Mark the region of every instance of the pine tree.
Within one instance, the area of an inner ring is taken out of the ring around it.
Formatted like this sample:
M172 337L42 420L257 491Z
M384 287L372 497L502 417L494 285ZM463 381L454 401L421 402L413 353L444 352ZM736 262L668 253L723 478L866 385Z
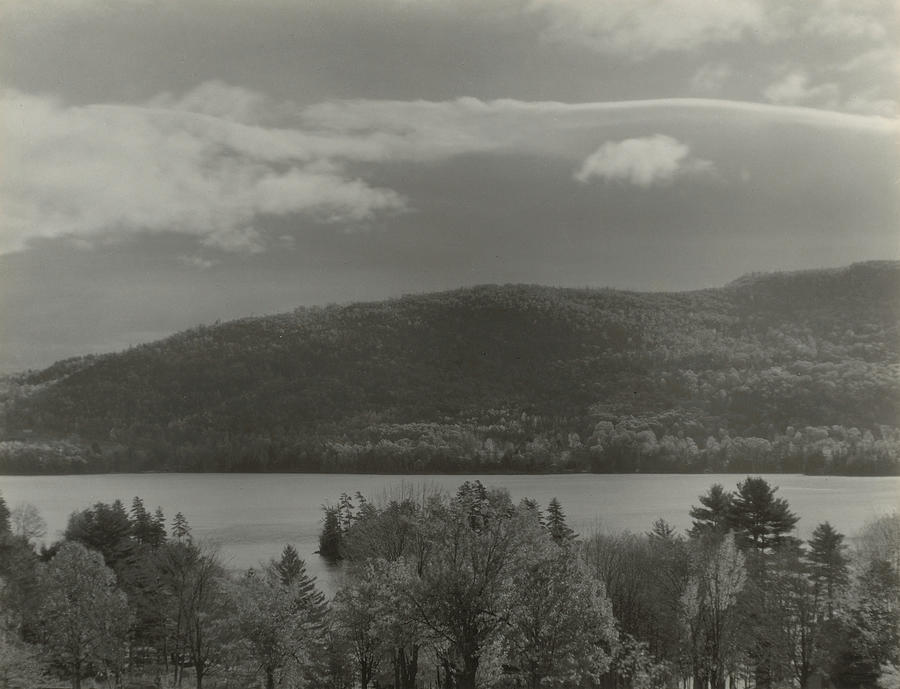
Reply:
M838 533L827 521L817 526L809 542L809 551L807 557L809 564L809 572L810 578L825 601L827 609L827 618L832 620L834 611L834 603L849 582L848 567L849 559L845 554L844 534Z
M304 569L304 565L296 549L293 545L287 544L283 549L280 560L273 561L272 565L282 583L287 586L291 585Z
M151 522L151 545L158 548L166 542L166 538L165 517L161 507L157 507Z
M330 562L336 562L342 558L343 531L341 527L341 522L338 509L337 507L329 506L323 508L324 512L323 527L319 537L319 545L318 554Z
M352 525L354 520L354 507L351 497L346 493L342 493L339 499L338 512L340 519L341 530L346 533Z
M668 522L664 519L660 518L654 521L651 531L646 535L653 541L671 542L677 539L676 529Z
M693 520L693 525L690 534L695 537L705 533L724 533L729 529L732 504L732 494L726 491L721 484L716 483L712 485L706 495L698 496L702 507L691 506L690 515Z
M575 535L571 528L567 526L564 512L558 499L554 496L549 503L547 508L546 527L554 541L558 544L563 544L571 541L575 539Z
M774 497L778 487L772 488L762 477L750 477L738 484L737 492L732 499L729 522L738 535L738 544L745 548L753 549L760 553L770 552L775 548L792 540L786 535L793 530L799 519L789 508L787 501Z
M174 517L171 532L172 537L179 542L191 541L191 531L187 520L183 514L179 510Z
M1 493L0 496L0 538L10 534L11 533L10 520L10 511Z
M136 495L133 499L130 514L132 530L132 535L138 543L147 544L151 539L151 531L152 523L150 514L147 511L141 498Z
M132 539L132 524L121 501L116 499L112 504L98 502L93 507L71 515L64 533L65 540L78 542L93 550L99 551L103 555L106 565L119 572L123 566L127 564L134 554L134 543Z

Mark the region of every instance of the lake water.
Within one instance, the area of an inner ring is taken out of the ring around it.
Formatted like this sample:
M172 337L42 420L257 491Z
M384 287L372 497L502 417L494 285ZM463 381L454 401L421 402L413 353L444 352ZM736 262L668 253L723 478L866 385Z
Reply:
M293 543L325 590L332 591L335 575L315 553L324 503L336 503L340 494L360 492L373 500L404 487L439 487L452 492L466 479L479 479L488 487L507 487L515 501L530 496L545 507L553 496L560 500L571 527L584 536L595 531L646 531L660 516L681 530L690 527L689 509L715 481L732 490L743 475L569 475L411 476L300 474L116 474L80 476L0 476L0 490L10 508L23 501L35 505L48 523L48 541L59 537L71 512L119 498L129 507L133 496L140 496L150 511L160 505L169 521L180 510L187 518L195 537L217 543L227 567L241 570L278 556L285 543ZM797 475L767 475L767 479L800 517L798 536L807 538L818 523L827 520L847 535L855 534L867 521L900 507L900 477L816 477Z

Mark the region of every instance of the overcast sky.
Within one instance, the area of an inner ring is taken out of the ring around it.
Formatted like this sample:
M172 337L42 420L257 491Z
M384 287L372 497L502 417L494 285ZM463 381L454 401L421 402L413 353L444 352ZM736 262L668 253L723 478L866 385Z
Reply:
M900 257L900 2L885 0L0 0L0 372L43 366L65 356L126 348L200 323L288 310L297 306L376 298L473 284L517 282L676 291L721 285L749 271L802 269Z

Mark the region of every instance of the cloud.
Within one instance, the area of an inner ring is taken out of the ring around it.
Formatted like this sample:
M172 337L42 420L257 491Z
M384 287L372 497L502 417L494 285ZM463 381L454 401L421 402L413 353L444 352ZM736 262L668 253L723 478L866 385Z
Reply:
M801 26L803 32L829 38L852 39L864 39L870 41L878 41L886 37L886 24L890 17L892 10L889 2L857 2L849 3L838 0L822 0Z
M177 257L179 262L187 266L203 270L208 269L220 263L216 260L197 255L181 255Z
M836 108L839 97L839 87L834 83L825 83L814 86L810 85L809 75L801 68L790 72L765 88L763 94L768 101L781 105L816 103L828 108Z
M653 136L627 139L615 142L606 142L584 160L580 168L574 175L575 180L585 184L596 178L606 181L623 180L640 187L649 187L653 185L672 181L677 175L693 172L699 172L712 169L712 162L689 157L690 150L688 146L671 137L658 134Z
M900 123L896 119L859 115L815 108L706 98L670 98L604 102L570 103L551 101L524 101L508 99L485 101L471 98L452 101L384 101L366 100L332 101L308 107L303 112L302 121L322 137L353 134L371 146L361 147L365 152L393 159L437 159L461 153L518 149L541 152L557 145L553 134L567 135L575 131L639 121L724 121L798 125L824 129L843 129L876 134L896 134Z
M406 201L393 190L374 187L346 175L339 164L322 165L320 160L341 147L302 132L247 126L233 120L193 114L184 110L162 110L133 106L66 107L53 100L6 90L0 93L4 158L0 178L0 205L3 209L0 253L22 250L33 239L62 237L84 242L115 239L141 233L179 233L195 237L199 243L227 251L259 252L266 243L255 224L262 216L301 213L335 223L360 223L380 212L403 210ZM188 94L182 102L200 102L213 91L202 87L198 93ZM217 112L231 116L238 114L219 99Z
M702 94L714 94L720 92L723 86L735 76L733 68L728 63L710 63L703 66L697 70L691 79L690 86L692 92Z
M252 253L266 250L271 240L264 231L266 217L301 215L349 229L364 226L380 215L406 211L410 204L400 192L377 184L380 163L431 164L462 155L522 153L579 161L585 141L614 138L623 126L677 127L679 123L777 125L786 124L896 136L899 122L889 117L856 115L803 107L708 99L673 99L588 103L535 102L465 98L451 101L333 101L302 108L290 103L274 103L252 91L212 81L179 97L163 94L142 105L67 106L51 98L0 90L0 137L4 144L0 181L0 254L22 250L39 238L65 238L85 244L126 238L142 233L176 233L193 238L198 245L234 252ZM703 168L702 161L691 160L674 138L635 139L622 149L603 149L582 172L584 177L612 175L608 157L614 153L644 158L626 168L624 176L639 184L661 181L674 174ZM887 105L873 100L858 107L888 113Z
M693 51L706 45L736 42L748 33L762 35L769 31L763 4L757 0L682 0L676 3L665 0L630 0L626 2L597 2L593 0L573 0L565 3L554 0L532 0L530 8L544 16L547 23L543 36L552 42L577 45L597 52L629 57L635 59L646 59L659 53Z

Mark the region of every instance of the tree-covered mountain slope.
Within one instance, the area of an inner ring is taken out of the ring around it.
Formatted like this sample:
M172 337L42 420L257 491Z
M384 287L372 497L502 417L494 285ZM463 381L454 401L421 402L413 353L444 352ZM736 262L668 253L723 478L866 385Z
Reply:
M679 293L643 293L517 285L476 287L378 302L300 309L292 313L201 327L120 353L69 360L4 380L0 472L173 470L210 471L584 471L796 471L836 473L897 473L900 462L900 262L872 262L839 269L748 276L719 289Z

